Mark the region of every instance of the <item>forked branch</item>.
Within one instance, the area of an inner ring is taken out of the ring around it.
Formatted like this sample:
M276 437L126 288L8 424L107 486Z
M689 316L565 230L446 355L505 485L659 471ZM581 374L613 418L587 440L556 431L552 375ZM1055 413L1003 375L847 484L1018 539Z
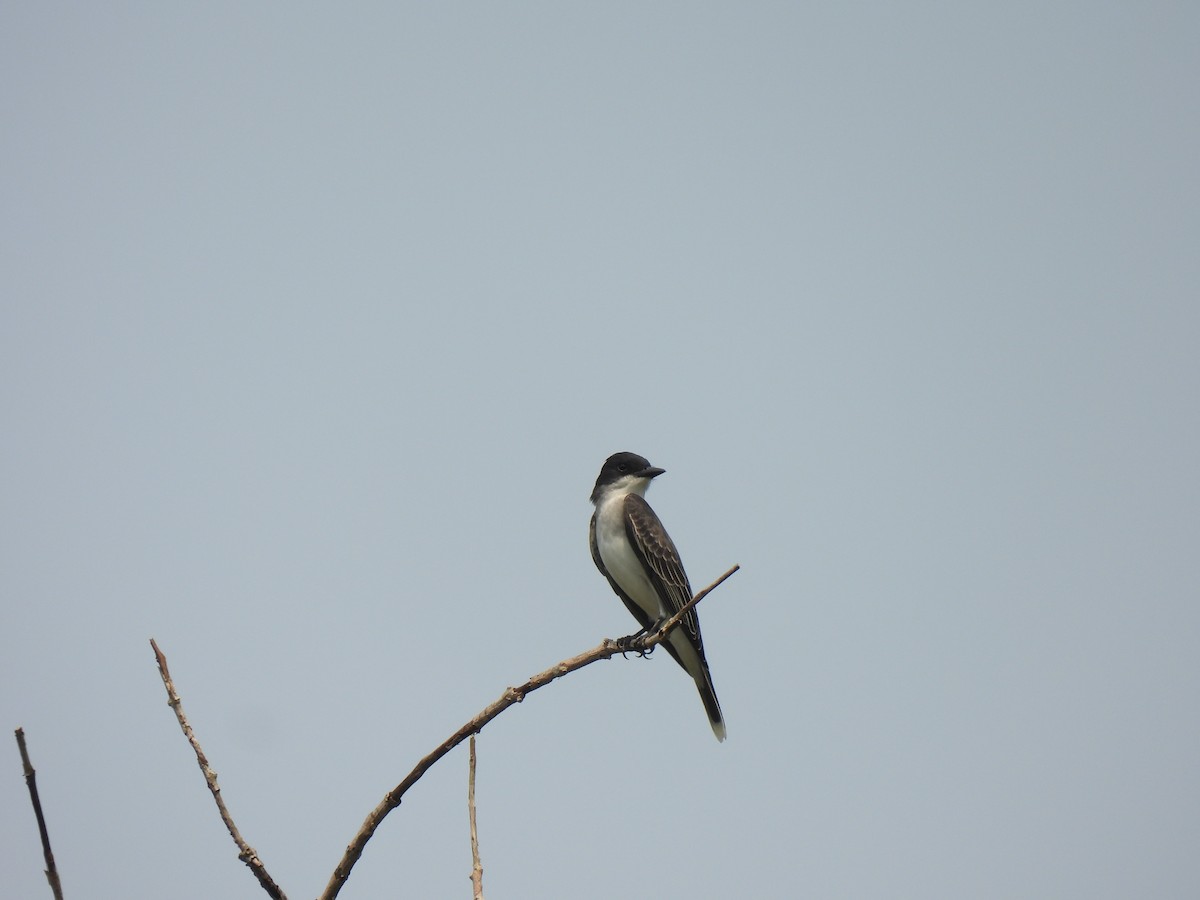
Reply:
M405 793L439 760L464 740L480 732L487 724L512 705L519 703L529 694L572 672L598 661L630 650L648 651L666 639L694 606L741 567L734 565L710 585L699 592L656 630L644 635L632 636L616 641L607 638L596 647L560 662L516 687L508 687L499 699L486 707L417 763L416 767L372 810L346 850L319 900L334 900L345 883L368 842L384 818L399 805ZM168 702L174 711L184 734L194 750L198 763L224 823L239 850L239 858L248 865L266 892L275 900L286 900L284 893L269 875L257 854L241 836L223 800L217 779L183 711L181 701L171 678L165 657L155 641L151 639L161 676L168 695ZM476 896L481 896L482 885L474 818L473 788L474 756L472 752L470 794L473 859L473 880Z

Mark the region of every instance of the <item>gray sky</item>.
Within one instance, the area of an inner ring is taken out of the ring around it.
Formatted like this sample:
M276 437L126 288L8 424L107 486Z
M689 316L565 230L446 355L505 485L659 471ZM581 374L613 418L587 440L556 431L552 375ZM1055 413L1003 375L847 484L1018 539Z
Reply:
M714 742L693 685L664 655L599 664L531 697L485 730L479 743L479 824L488 897L1195 898L1200 882L1200 574L1200 480L1198 7L1187 3L942 5L654 4L106 5L21 3L0 12L0 227L2 454L0 724L26 727L67 897L264 897L236 856L163 695L147 639L157 637L241 829L292 898L315 897L365 814L425 753L510 684L635 625L593 566L585 543L592 481L608 453L633 449L669 471L649 493L699 587L736 562L744 568L700 607L730 740ZM465 747L432 770L377 833L342 897L470 897ZM49 896L14 742L0 784L0 881L12 897Z

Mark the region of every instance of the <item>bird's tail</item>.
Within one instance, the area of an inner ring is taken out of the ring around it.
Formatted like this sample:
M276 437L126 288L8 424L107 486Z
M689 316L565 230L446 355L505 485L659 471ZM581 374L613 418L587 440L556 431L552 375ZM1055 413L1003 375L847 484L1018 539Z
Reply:
M719 742L726 740L726 728L707 662L704 656L703 647L697 639L695 643L680 628L675 630L664 645L675 660L693 679L703 703L713 731Z
M717 739L722 742L726 739L726 728L707 664L702 662L700 671L694 679L710 722L711 727Z

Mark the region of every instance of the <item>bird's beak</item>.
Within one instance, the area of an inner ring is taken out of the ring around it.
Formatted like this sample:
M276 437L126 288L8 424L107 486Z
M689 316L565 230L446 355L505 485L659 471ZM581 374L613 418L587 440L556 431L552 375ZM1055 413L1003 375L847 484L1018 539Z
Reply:
M653 478L664 473L665 469L657 467L649 467L637 473L638 477Z

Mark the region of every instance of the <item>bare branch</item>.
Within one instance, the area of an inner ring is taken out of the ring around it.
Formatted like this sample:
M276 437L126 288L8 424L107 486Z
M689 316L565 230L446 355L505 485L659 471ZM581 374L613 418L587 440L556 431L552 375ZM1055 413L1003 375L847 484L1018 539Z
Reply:
M269 875L257 854L242 837L223 800L216 773L211 767L183 711L180 697L177 693L168 669L167 660L155 641L150 640L168 697L168 704L174 710L182 731L194 750L200 768L217 806L221 818L239 850L238 858L249 867L265 891L275 900L286 900L285 894Z
M473 892L473 900L484 900L482 880L482 868L480 859L476 820L475 786L476 764L476 734L471 734L469 744L469 772L468 799L471 849L473 862L471 877Z
M51 848L47 829L36 783L36 772L31 763L26 744L23 728L19 727L14 731L23 765L24 774L38 826L46 867L44 871L55 900L63 900L62 888Z
M690 609L741 567L736 564L714 582L696 595L656 631L634 641L633 637L615 641L607 638L598 646L561 662L532 677L520 686L507 688L501 697L485 708L418 762L416 766L370 813L346 850L319 900L334 900L345 883L368 842L384 818L400 804L405 793L440 759L469 736L478 733L491 721L511 706L522 701L528 694L578 669L621 653L633 646L640 650L648 650L665 640Z

